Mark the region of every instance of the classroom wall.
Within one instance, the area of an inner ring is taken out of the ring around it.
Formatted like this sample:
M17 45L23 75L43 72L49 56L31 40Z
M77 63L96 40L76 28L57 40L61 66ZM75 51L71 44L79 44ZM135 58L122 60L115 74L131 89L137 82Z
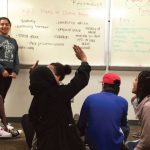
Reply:
M25 113L27 113L32 99L32 96L31 96L28 88L29 84L29 78L28 69L21 69L17 79L13 80L12 85L5 100L5 104L6 112L7 117L20 117ZM104 71L100 70L92 70L90 80L88 86L84 89L74 98L74 102L72 104L73 113L80 113L80 111L82 104L84 100L88 95L93 93L98 92L101 90L101 83L99 83L100 79L101 79L103 74L104 74ZM133 109L130 103L130 100L133 95L131 92L132 88L132 82L139 72L137 71L114 71L112 72L117 73L121 76L122 80L120 95L124 97L128 100L129 104L129 112L128 119L131 120L136 120ZM64 83L68 83L73 76L75 71L73 71L71 75L67 76L65 80L64 79Z
M29 84L29 78L28 69L21 69L17 79L13 80L12 84L8 92L5 102L6 113L7 117L20 117L25 113L27 113L32 99L32 96L31 96L28 88ZM101 89L101 85L99 81L105 71L106 70L92 70L91 75L90 81L87 87L78 94L74 99L74 103L72 103L73 114L78 113L79 113L83 102L86 97L87 96L95 92L99 92ZM132 88L132 82L139 72L140 71L114 71L112 72L117 73L121 76L122 80L121 89L119 94L127 99L129 103L129 111L128 120L132 120L136 119L135 116L133 109L130 103L130 100L133 95L131 92ZM0 10L0 16L8 16L8 9L6 9L8 6L8 0L0 0L1 9ZM137 12L137 7L143 8L139 10L147 9L146 8L141 6L145 6L146 5L136 4L140 2L131 2L134 7L130 7L129 9L130 11L130 8L134 8ZM131 20L126 18L124 19L120 19L118 24L122 23L121 25L129 23L133 20ZM74 73L74 70L73 73L67 77L64 81L64 83L66 83L70 80ZM117 53L117 58L113 56L114 60L123 60L122 58L118 57ZM133 57L128 57L126 60L130 58L133 60L134 54ZM142 61L138 61L138 63L144 62ZM120 63L117 62L117 63L113 65L120 64ZM119 7L122 8L121 6L119 3ZM102 3L103 5L103 1L99 1ZM121 54L120 56L125 56ZM140 60L138 59L134 59L135 60ZM112 65L114 64L111 61ZM74 1L72 2L76 2L78 1ZM140 17L136 17L134 18L138 18ZM131 48L130 46L127 47ZM122 2L124 1L119 1ZM145 15L148 16L150 15ZM124 38L124 33L123 36Z

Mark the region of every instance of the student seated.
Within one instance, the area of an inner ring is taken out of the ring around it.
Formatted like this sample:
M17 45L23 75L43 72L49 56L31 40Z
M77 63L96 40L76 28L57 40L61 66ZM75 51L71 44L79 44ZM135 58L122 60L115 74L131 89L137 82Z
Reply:
M134 86L134 93L135 93L137 98L138 104L135 110L136 115L140 122L141 127L140 130L141 132L139 140L133 141L128 141L126 144L129 150L150 150L150 116L150 71L143 71L139 73L137 80L137 82L133 82L137 84L132 86Z
M88 83L90 75L91 68L87 62L87 58L85 54L79 46L74 45L73 49L74 49L76 57L81 61L81 65L80 65L71 81L65 85L60 85L55 74L55 69L50 66L44 66L35 68L31 73L30 78L30 84L29 88L32 95L33 95L33 99L31 105L29 109L29 116L35 130L37 138L37 150L85 150L85 147L80 138L78 134L76 126L74 122L72 113L71 104L71 99L83 89Z
M35 131L33 127L31 120L30 122L29 114L24 114L22 117L21 121L22 125L25 135L26 141L30 149L34 150L35 148L36 150L37 145L37 141ZM54 62L48 65L49 67L54 69L56 71L54 72L57 78L56 78L59 84L61 85L62 83L61 84L62 80L66 77L65 76L70 74L71 72L71 66L69 65L64 65L58 62L54 63ZM37 62L30 68L30 73L29 71L30 75L34 69L38 67L38 65L39 61L35 61Z
M129 133L129 128L127 122L127 117L128 105L127 100L122 97L118 95L120 88L121 81L120 77L116 74L110 73L108 73L103 76L102 83L102 91L98 93L88 96L84 102L81 110L79 119L78 123L78 127L81 133L81 135L85 135L85 139L89 146L91 150L122 150L124 147L124 141L126 140Z

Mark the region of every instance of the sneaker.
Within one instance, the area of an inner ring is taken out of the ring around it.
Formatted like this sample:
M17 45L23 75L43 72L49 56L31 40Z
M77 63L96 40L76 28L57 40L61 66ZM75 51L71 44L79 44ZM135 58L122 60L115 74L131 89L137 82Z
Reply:
M14 128L9 122L7 125L8 130L10 130L14 129ZM1 121L0 123L0 127L3 128L4 128L4 125Z
M13 130L14 128L9 122L7 126L8 130Z
M11 138L12 136L12 134L3 130L4 129L0 129L0 138Z
M20 134L22 130L19 130L13 129L9 131L11 134L11 135L13 138L16 137L20 136Z

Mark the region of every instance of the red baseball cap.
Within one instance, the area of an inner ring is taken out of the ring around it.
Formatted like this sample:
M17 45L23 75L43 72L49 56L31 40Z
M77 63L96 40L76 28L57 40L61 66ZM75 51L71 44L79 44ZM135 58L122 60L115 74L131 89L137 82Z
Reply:
M102 83L113 84L114 84L115 79L116 80L119 80L121 84L121 79L120 78L117 74L111 73L107 73L105 74L104 75L102 81Z

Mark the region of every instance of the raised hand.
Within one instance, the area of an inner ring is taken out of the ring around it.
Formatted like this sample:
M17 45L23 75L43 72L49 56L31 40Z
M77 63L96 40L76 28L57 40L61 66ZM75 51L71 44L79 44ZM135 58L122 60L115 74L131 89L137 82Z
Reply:
M87 58L85 53L84 52L79 46L75 45L74 44L73 48L75 52L76 57L80 60L83 61L87 61Z

